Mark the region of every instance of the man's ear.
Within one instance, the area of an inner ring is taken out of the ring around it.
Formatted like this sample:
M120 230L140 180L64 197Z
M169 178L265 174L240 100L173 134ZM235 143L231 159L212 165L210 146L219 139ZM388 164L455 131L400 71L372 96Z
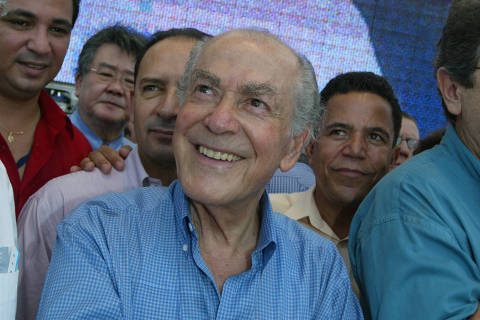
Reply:
M391 161L390 163L390 167L389 171L393 170L395 167L395 163L397 159L400 155L400 150L401 152L400 146L396 146L393 148Z
M310 141L306 147L305 150L305 152L309 162L310 167L311 166L312 158L315 146L315 141Z
M77 73L75 76L75 93L76 97L79 97L79 93L81 85L83 78Z
M135 102L134 91L131 91L129 97L127 97L129 103L128 104L128 112L130 117L130 121L132 121L134 120Z
M292 138L289 143L286 155L282 159L279 167L282 172L285 172L291 169L296 163L306 142L308 137L310 133L310 128L307 128L299 134Z
M446 107L449 112L454 115L460 115L462 110L461 101L461 94L464 88L454 80L452 78L448 72L443 66L437 70L437 81L438 87L441 93Z

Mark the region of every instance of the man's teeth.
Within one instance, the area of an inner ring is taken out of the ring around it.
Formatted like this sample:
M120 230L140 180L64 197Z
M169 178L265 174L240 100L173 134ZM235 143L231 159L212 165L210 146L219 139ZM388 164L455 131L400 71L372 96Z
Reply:
M228 153L224 153L217 151L212 150L202 146L199 147L199 152L204 155L210 158L216 159L217 160L230 161L228 162L237 161L241 159L241 158L233 154Z
M27 64L27 66L34 69L38 69L39 70L44 68L44 66L37 65Z

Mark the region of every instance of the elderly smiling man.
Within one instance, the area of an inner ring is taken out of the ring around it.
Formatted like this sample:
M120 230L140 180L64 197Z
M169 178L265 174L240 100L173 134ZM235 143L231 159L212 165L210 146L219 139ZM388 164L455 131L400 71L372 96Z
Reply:
M58 227L58 237L40 305L39 319L62 319L69 315L74 318L177 319L353 319L362 318L360 308L351 288L344 264L333 244L284 216L273 213L264 189L276 169L288 170L293 167L308 136L310 123L319 113L318 93L313 70L309 63L271 35L257 31L234 31L219 36L197 46L192 53L182 84L183 103L178 114L173 143L179 178L167 192L158 188L144 188L121 194L104 196L79 207Z

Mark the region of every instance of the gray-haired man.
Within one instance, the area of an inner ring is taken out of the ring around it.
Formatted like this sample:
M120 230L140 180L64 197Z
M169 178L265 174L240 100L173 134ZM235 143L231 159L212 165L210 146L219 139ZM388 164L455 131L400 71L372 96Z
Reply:
M76 76L76 94L78 98L78 107L70 118L72 122L88 139L94 151L102 145L108 145L115 149L119 149L122 145L134 145L124 135L124 129L130 117L132 98L134 86L134 69L137 56L142 50L147 41L146 37L129 28L119 25L115 25L103 29L87 40L83 47L78 60L78 66Z
M276 169L288 170L293 167L310 133L312 122L318 114L319 96L313 69L307 61L271 35L256 31L233 31L214 38L196 47L193 52L181 85L183 103L178 114L173 143L179 181L173 183L167 191L156 188L138 189L128 193L107 196L88 203L75 210L58 228L58 238L45 286L39 312L39 319L61 318L67 312L85 317L119 317L141 319L150 318L231 319L259 318L356 319L362 316L342 260L333 244L284 216L273 213L264 189Z

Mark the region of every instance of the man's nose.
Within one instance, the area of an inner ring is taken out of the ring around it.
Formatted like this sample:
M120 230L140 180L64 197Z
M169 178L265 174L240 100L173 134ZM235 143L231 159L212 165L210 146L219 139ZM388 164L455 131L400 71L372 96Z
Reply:
M205 119L205 123L208 128L213 132L217 134L228 133L234 133L238 131L240 126L237 117L237 108L235 102L234 97L228 95L224 95L217 105L213 107L211 112Z
M359 158L363 158L365 155L366 147L366 143L365 139L363 135L359 133L355 133L350 136L350 137L344 149L344 154L352 157Z
M27 49L35 53L40 56L45 55L51 52L51 45L49 37L48 32L45 28L37 27L30 32L30 37L27 43Z
M160 102L155 110L156 113L162 118L166 119L175 118L177 115L179 107L179 103L177 95L177 91L175 87L171 87L173 88L168 88L164 99Z

